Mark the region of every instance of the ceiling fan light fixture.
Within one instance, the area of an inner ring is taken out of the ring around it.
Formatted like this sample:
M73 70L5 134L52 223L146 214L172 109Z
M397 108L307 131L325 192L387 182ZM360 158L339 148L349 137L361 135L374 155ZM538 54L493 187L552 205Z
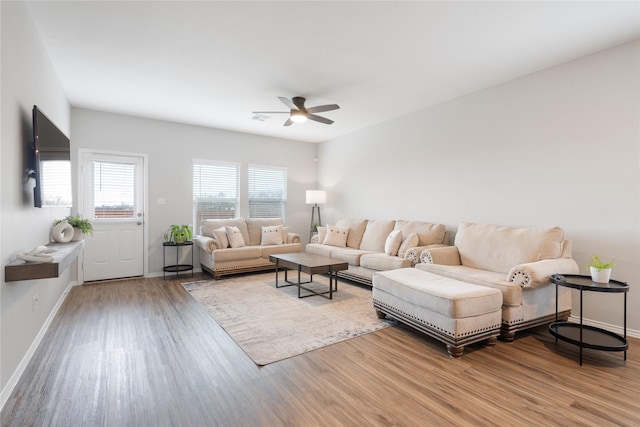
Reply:
M296 123L301 123L306 121L307 119L306 115L303 112L299 111L292 111L291 113L290 120Z

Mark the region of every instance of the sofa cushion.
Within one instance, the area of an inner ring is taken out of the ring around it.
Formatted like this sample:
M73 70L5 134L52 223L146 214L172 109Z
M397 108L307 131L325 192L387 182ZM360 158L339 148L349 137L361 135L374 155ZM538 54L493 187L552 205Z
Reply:
M286 244L267 246L261 246L261 257L268 259L270 255L278 254L295 252L299 252L302 247L300 243L286 243Z
M260 258L262 253L260 246L245 246L238 248L231 248L214 250L211 255L214 262L234 261L247 260L256 258Z
M392 230L389 234L385 242L384 249L384 253L389 256L397 256L399 247L402 243L402 234L401 230Z
M275 226L279 225L281 226L285 224L281 218L254 218L245 220L248 234L248 239L245 235L245 244L249 246L261 245L262 233L262 227Z
M264 246L271 245L279 245L283 244L282 226L262 226L262 235L260 244Z
M368 221L365 219L341 219L337 221L336 226L341 227L349 227L349 233L347 241L347 247L358 249L360 248L361 241Z
M490 287L501 291L504 305L513 306L521 305L523 300L523 288L519 285L512 282L507 282L505 274L463 266L456 265L428 264L420 263L415 265L416 269L430 272L439 275L474 284Z
M350 265L359 266L360 264L360 260L362 255L371 253L373 252L356 249L346 247L342 248L336 247L331 247L330 258L335 259L349 263Z
M233 226L227 226L226 229L227 237L231 248L240 248L246 246L242 234L238 228Z
M331 251L333 247L319 243L311 243L305 246L305 252L307 252L318 255L326 257L331 257Z
M488 224L460 223L454 242L459 251L462 264L469 267L492 271L506 274L515 265L547 259L559 258L562 253L565 236L563 230L558 227L548 228L535 227L527 228L515 228Z
M419 246L419 239L416 233L412 233L404 238L398 250L398 256L404 258L407 251L412 248Z
M240 218L234 219L211 219L203 220L201 224L201 235L213 237L212 230L222 227L230 226L237 227L240 231L242 235L244 242L249 242L249 236L248 232L247 225L244 219Z
M411 260L406 259L396 256L390 256L385 254L375 253L363 254L360 258L360 266L379 271L390 270L404 268L408 268L412 266Z
M376 220L370 220L367 224L361 241L359 249L367 251L373 251L383 253L385 252L385 242L388 236L393 229L396 221Z
M445 224L438 224L422 221L417 221L397 220L394 228L401 230L404 236L408 236L412 233L415 233L418 237L419 241L415 246L424 246L444 243L446 232Z
M323 242L323 244L331 246L342 247L346 247L347 239L348 238L349 228L344 227L331 226L333 225L327 225L327 229L326 236Z

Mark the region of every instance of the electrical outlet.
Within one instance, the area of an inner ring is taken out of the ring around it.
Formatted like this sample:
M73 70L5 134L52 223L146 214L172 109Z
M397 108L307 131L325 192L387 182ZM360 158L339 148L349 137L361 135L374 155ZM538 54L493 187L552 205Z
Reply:
M32 312L35 312L36 310L36 308L39 302L39 293L37 293L33 296L32 301Z

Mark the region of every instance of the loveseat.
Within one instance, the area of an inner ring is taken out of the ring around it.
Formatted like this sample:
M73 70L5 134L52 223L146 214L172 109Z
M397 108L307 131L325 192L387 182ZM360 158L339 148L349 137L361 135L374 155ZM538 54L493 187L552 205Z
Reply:
M348 262L348 270L339 272L338 276L371 286L373 274L377 271L383 271L411 267L419 262L419 257L423 250L434 247L445 246L448 236L444 225L421 221L393 220L341 219L336 224L318 228L318 233L306 248L306 252L312 253Z
M547 228L514 228L487 224L461 223L455 237L453 246L425 249L420 256L421 261L415 268L469 283L495 288L501 291L503 296L501 338L506 341L513 341L516 331L548 323L555 319L556 297L556 288L550 281L550 275L556 273L574 274L579 272L578 264L571 258L571 241L566 238L563 230L559 227ZM569 288L558 287L558 315L560 319L567 320L571 310L571 293Z
M210 219L202 221L201 235L195 236L194 241L199 250L200 262L203 270L213 275L215 280L224 275L273 269L275 265L269 261L269 256L275 254L297 252L303 250L299 234L289 232L289 228L285 226L281 218L262 219L237 219Z

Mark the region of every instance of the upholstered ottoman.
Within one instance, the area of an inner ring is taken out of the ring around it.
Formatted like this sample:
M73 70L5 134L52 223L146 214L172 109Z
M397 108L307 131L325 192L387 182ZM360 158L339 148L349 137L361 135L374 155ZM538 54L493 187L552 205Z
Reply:
M464 346L474 342L485 341L486 347L495 345L500 329L502 317L502 294L498 289L471 284L413 268L407 268L375 273L373 277L373 304L379 317L384 319L388 315L420 331L445 343L452 358L462 357Z

